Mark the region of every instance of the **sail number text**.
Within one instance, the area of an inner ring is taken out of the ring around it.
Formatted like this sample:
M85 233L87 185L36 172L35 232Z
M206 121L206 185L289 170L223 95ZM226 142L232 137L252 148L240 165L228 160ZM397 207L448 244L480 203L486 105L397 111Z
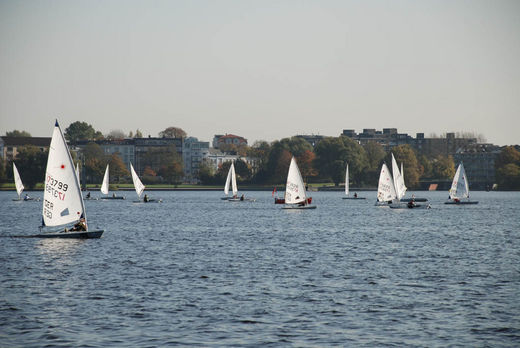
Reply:
M46 183L46 188L45 188L47 192L56 198L60 200L64 200L65 198L65 192L66 192L68 188L68 184L63 183L59 180L55 180L52 176L48 175L47 174Z

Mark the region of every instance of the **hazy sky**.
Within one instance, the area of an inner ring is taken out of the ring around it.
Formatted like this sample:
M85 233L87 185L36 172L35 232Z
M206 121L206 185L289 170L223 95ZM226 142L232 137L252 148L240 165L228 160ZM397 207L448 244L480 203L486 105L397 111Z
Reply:
M458 1L349 1L345 0L279 1L172 0L168 1L0 1L0 134L15 129L28 131L34 136L51 136L54 117L65 127L76 120L85 121L104 133L117 129L127 132L138 128L145 134L154 136L168 126L177 126L201 140L211 141L214 134L232 133L246 137L251 144L256 140L273 140L298 134L339 135L343 129L394 128L412 135L464 131L482 133L488 141L500 145L520 143L520 0Z

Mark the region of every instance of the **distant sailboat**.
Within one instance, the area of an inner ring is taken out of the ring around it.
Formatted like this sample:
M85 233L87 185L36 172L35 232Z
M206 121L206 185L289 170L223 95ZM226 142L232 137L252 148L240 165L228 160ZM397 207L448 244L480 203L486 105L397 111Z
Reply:
M345 183L345 194L346 196L342 198L345 199L365 199L365 197L358 197L357 193L354 194L354 196L349 196L349 167L348 162L346 166Z
M478 204L478 201L469 201L469 183L462 163L460 163L458 167L455 175L452 182L452 185L449 192L449 200L444 203L446 204Z
M282 209L314 209L317 207L314 205L310 205L310 201L306 196L306 191L302 176L297 165L296 161L294 157L292 157L288 172L285 193L285 204Z
M116 196L115 193L111 196L108 196L109 192L109 164L107 164L102 184L100 190L105 196L100 197L100 199L107 200L118 200L125 199L125 197L123 196Z
M86 213L78 179L72 159L64 137L57 120L56 121L50 145L47 165L45 177L45 183L44 200L42 212L42 228L53 228L76 223L72 229L65 228L63 232L53 232L37 234L29 237L52 238L99 238L103 234L104 230L99 230L89 231L86 217Z
M21 193L23 192L24 188L22 181L16 166L14 162L13 163L13 171L14 181L16 189L18 195L18 199L13 199L13 201L20 201L21 199Z
M145 188L145 187L139 178L133 167L131 163L130 162L130 166L132 178L135 190L138 196L139 201L134 201L134 203L138 203L142 202L147 203L158 203L163 201L161 200L149 199L147 195L145 194L143 199L141 202L141 196Z
M234 163L232 162L229 169L224 189L224 194L225 192L226 197L222 197L221 199L226 200L233 202L242 201L255 201L255 199L249 198L245 198L245 196L238 197L238 190L235 170ZM229 188L231 185L232 191L232 196L228 197L229 192Z

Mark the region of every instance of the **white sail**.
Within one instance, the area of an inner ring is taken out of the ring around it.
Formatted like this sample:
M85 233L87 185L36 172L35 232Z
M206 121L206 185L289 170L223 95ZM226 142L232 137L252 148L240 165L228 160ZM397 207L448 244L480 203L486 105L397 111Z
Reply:
M80 162L76 163L75 170L78 181L80 184L81 186L80 176L79 167L79 163Z
M378 191L377 198L379 202L386 202L391 201L397 198L392 177L386 164L383 164L380 174L378 187Z
M238 193L237 185L236 181L236 177L235 170L233 162L231 165L230 171L231 169L231 180L232 190L233 196L236 196Z
M45 177L45 187L42 213L44 226L56 226L63 225L78 221L82 217L86 218L85 208L81 193L78 179L72 159L64 137L57 120L56 121L49 149L48 159Z
M463 165L464 164L460 163L455 174L450 191L450 195L452 199L457 198L465 198L469 197L469 186Z
M406 188L404 184L404 180L403 180L393 153L392 154L392 170L394 186L397 198L398 199L400 199L405 196Z
M294 204L302 202L306 202L306 195L304 183L300 172L297 165L294 157L292 157L288 173L285 194L285 204Z
M20 198L22 191L23 193L24 187L22 181L16 166L14 162L13 163L13 168L14 180L17 193L19 198Z
M345 193L348 197L349 193L349 171L348 162L346 166L345 184Z
M224 190L225 195L228 195L229 191L229 188L231 180L231 167L230 165L227 176L225 185Z
M131 163L130 162L130 166L132 178L134 186L134 187L139 198L140 198L145 188L145 187L140 180Z
M402 184L404 188L404 193L406 193L407 189L406 185L405 184L404 173L403 164L401 161L401 168L400 172L401 176Z
M107 164L106 170L104 176L100 191L104 194L107 195L109 192L109 165Z

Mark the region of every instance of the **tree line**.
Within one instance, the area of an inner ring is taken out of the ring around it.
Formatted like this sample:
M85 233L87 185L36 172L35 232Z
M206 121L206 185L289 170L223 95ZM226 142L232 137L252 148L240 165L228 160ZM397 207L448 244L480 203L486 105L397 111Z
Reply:
M227 144L223 145L221 150L238 156L254 158L256 162L254 166L240 159L234 163L238 181L245 184L268 185L284 185L291 157L295 156L304 180L308 183L333 183L337 185L344 182L346 165L348 162L351 185L359 187L376 187L382 163L390 164L392 152L398 163L403 163L406 184L410 189L418 188L420 181L450 181L455 173L455 163L451 156L426 154L420 152L408 145L395 146L389 153L377 142L372 142L362 145L346 136L324 138L313 148L311 144L301 137L285 138L271 142L257 141L252 146ZM182 182L183 170L182 160L173 146L167 149L153 149L139 160L143 168L143 182L150 184L161 183L176 184ZM110 164L111 183L129 182L130 175L119 154L105 155L102 148L93 141L83 149L83 165L82 174L86 176L89 183L100 183L107 163ZM500 189L520 189L520 152L513 145L503 148L495 163L497 183ZM47 155L36 148L27 146L20 149L16 162L25 184L30 187L41 181L45 171ZM90 125L84 122L73 122L65 131L65 135L70 143L86 139L92 140L125 135L112 132L104 136ZM224 163L216 169L209 163L203 161L199 167L198 177L203 185L220 185L224 183L231 162ZM186 132L177 127L169 127L158 134L162 137L186 137ZM12 163L3 163L0 167L0 181L12 180ZM28 136L26 131L12 131L19 136ZM138 129L134 135L142 137L142 133Z

